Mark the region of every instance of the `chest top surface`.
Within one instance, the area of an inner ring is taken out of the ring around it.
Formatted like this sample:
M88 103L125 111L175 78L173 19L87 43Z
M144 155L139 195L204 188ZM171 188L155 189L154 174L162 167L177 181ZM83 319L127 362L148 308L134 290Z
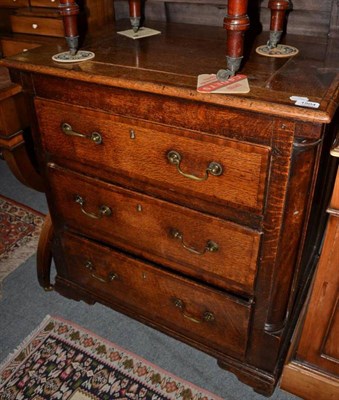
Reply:
M277 58L263 57L255 52L256 47L267 42L267 33L263 33L254 38L247 37L243 66L240 72L248 76L250 87L249 94L234 95L202 94L196 91L198 75L215 73L225 66L225 32L222 28L175 23L147 22L147 27L159 30L162 34L136 40L117 34L117 32L129 28L129 21L120 21L114 26L108 26L93 36L87 39L82 49L94 51L95 59L80 63L63 64L52 61L52 56L61 50L55 46L47 46L1 60L6 66L23 70L66 78L106 85L177 97L190 100L227 106L313 122L326 123L330 122L337 107L339 74L338 62L339 58L338 41L328 38L288 35L284 38L285 42L300 49L298 55L288 58ZM320 107L316 109L305 108L296 106L289 96L307 97L310 101L320 103Z

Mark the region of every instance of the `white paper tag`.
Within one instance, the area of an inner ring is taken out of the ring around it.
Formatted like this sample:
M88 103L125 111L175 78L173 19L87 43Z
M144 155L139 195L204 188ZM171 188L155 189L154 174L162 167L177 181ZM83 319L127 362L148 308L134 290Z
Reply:
M217 79L216 74L202 74L198 76L197 89L198 93L211 93L226 94L247 93L250 91L247 76L243 75L237 75L230 78L226 81L221 81Z
M303 100L299 100L295 102L295 105L300 106L311 108L317 108L315 109L319 108L320 104L320 103L308 101Z
M133 29L126 30L117 32L119 34L128 37L132 39L140 39L146 37L152 36L154 35L161 34L161 32L150 28L145 27L141 27L137 32L134 32Z

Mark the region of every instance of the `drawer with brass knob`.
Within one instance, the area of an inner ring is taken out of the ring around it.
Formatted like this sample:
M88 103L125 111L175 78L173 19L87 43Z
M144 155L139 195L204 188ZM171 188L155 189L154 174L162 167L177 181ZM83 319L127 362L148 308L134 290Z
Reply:
M59 1L57 0L30 0L30 3L31 7L49 7L58 8L59 6Z
M13 38L6 39L8 38L0 38L0 43L2 50L3 56L6 57L23 52L25 52L29 50L40 46L40 44L39 43L16 40L11 39Z
M234 296L227 295L174 274L157 268L151 264L139 261L109 248L69 233L64 233L62 237L62 252L64 256L66 273L58 276L57 280L64 279L98 299L121 308L126 312L131 312L156 326L168 331L175 330L180 333L183 338L194 344L198 342L203 338L208 345L218 351L226 352L241 360L245 354L251 309L251 303L241 300Z
M53 195L56 202L56 219L59 224L87 236L124 249L124 250L162 264L172 269L225 289L250 296L253 292L257 266L257 261L261 236L259 232L240 225L180 206L96 180L61 168L51 164L47 173Z
M0 0L0 7L9 8L30 7L29 6L29 0Z
M102 177L142 191L146 189L150 194L154 194L155 190L163 190L165 198L181 196L180 201L191 207L192 199L200 199L205 202L207 208L218 204L222 213L226 205L260 215L263 210L270 156L270 147L216 137L202 133L129 118L119 117L115 115L60 103L37 99L35 102L45 150L59 163L84 173L91 173L91 169L100 169Z
M57 9L30 8L28 9L18 9L15 14L10 16L11 28L13 33L20 33L40 35L56 37L64 37L64 30L62 18L60 16Z

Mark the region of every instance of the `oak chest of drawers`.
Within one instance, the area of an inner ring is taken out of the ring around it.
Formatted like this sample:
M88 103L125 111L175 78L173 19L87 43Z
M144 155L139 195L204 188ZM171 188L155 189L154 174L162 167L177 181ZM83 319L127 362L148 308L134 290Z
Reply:
M35 141L46 183L51 220L43 234L39 252L39 279L42 286L49 286L46 245L52 237L52 251L57 270L54 288L63 295L91 303L99 301L211 354L218 359L219 364L262 393L270 394L278 381L307 280L316 261L323 224L321 215L325 207L327 186L331 186L331 167L327 153L336 132L334 117L338 101L338 76L333 64L337 52L326 52L325 41L316 53L309 40L294 36L289 37L290 43L299 46L301 55L287 61L264 59L252 52L243 72L249 76L251 91L245 95L213 95L196 93L196 81L198 74L215 72L223 62L223 32L217 28L163 24L155 24L162 34L137 42L116 34L109 29L86 47L96 53L95 60L81 64L63 65L52 62L53 48L34 50L26 55L5 60L14 81L21 83L34 113ZM291 95L303 95L320 104L318 109L297 108L290 99ZM308 77L303 73L306 61L310 64Z

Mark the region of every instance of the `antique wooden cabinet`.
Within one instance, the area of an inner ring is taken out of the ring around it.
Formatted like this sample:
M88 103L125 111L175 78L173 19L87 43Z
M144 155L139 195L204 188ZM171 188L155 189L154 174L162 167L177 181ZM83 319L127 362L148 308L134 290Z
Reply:
M310 298L305 307L305 315L301 315L300 328L296 330L294 343L295 347L291 353L291 358L284 369L282 380L282 387L304 399L311 399L316 398L320 400L336 399L339 395L339 348L338 344L339 326L338 312L339 276L338 272L339 262L339 168L332 197L328 209L329 217L323 246ZM337 142L336 151L332 151L333 155L339 157L339 147Z
M241 73L248 76L251 91L246 94L203 94L196 91L198 74L215 73L225 62L225 32L222 28L181 23L145 21L147 26L159 30L161 34L135 41L116 33L129 27L129 21L121 20L115 27L108 25L86 42L85 49L95 52L94 60L81 63L62 64L51 60L58 47L44 47L1 61L9 68L13 82L21 85L31 112L35 145L45 183L50 212L40 243L38 255L38 272L41 285L55 290L68 297L93 303L99 301L214 356L219 364L262 393L271 394L279 379L295 323L298 317L317 258L322 236L325 212L334 177L329 150L337 132L336 113L338 102L338 41L325 34L314 36L288 34L284 40L299 49L299 54L292 58L275 59L258 55L255 47L268 41L265 31L248 42ZM298 107L290 96L303 96L318 104L318 108ZM57 274L52 286L49 276L50 253L55 259Z

